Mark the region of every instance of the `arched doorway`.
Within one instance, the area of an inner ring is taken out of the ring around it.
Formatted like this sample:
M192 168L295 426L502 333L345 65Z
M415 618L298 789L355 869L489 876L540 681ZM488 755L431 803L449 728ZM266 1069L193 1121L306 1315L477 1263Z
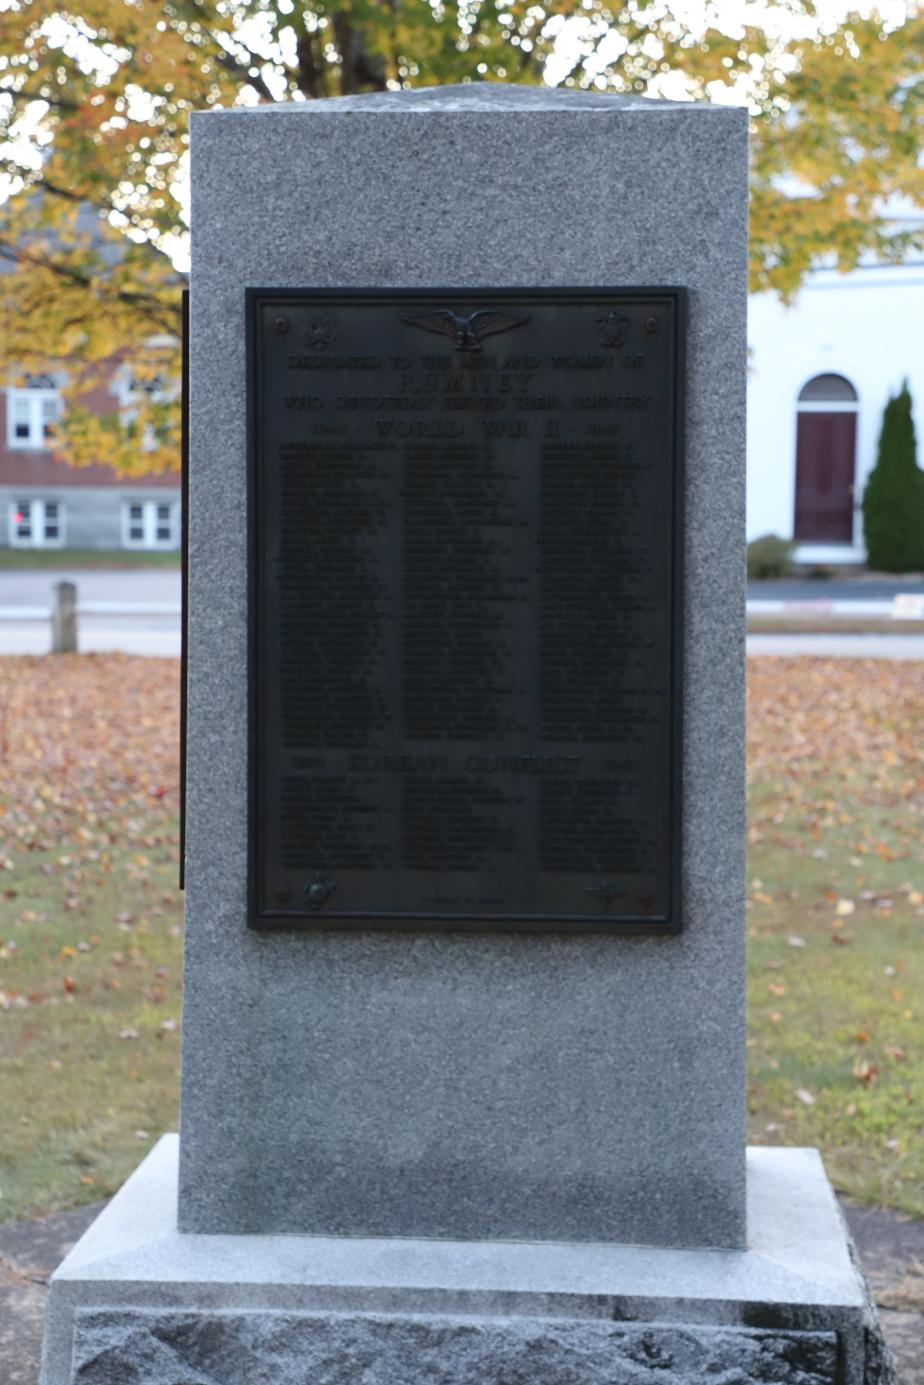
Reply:
M845 377L835 374L821 374L808 381L801 391L798 399L794 536L796 540L850 543L853 539L857 404L857 392Z

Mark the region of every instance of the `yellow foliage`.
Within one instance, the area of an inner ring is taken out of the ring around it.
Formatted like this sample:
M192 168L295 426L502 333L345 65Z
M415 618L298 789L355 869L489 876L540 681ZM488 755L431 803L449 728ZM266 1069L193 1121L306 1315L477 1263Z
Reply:
M792 295L817 257L829 256L845 271L867 252L896 260L922 237L885 219L886 202L896 196L924 203L924 170L919 165L924 19L914 4L903 25L889 30L879 17L850 15L835 32L824 32L802 0L777 0L759 8L763 27L746 23L727 33L711 13L694 32L661 0L630 0L612 9L605 0L467 1L451 7L438 0L349 0L293 8L289 0L82 0L64 13L58 0L7 0L0 16L0 171L11 179L14 193L0 214L0 350L8 376L57 367L67 375L67 409L55 445L75 465L104 459L131 471L178 464L178 400L139 390L129 410L98 419L85 398L119 366L143 383L177 379L182 281L171 260L183 240L188 115L192 110L482 79L532 83L548 80L620 93L656 95L679 74L688 99L747 100L752 113L752 287Z

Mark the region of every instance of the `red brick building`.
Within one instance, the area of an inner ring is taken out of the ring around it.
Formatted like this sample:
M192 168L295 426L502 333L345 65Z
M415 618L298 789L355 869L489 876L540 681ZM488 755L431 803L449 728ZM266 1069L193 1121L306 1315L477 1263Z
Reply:
M0 389L0 546L120 549L178 549L180 542L181 493L178 473L126 477L117 473L108 465L74 468L55 457L52 444L54 426L62 411L61 376L54 371L29 376L24 383ZM115 368L109 387L87 397L87 405L102 414L131 407L133 383L126 367Z

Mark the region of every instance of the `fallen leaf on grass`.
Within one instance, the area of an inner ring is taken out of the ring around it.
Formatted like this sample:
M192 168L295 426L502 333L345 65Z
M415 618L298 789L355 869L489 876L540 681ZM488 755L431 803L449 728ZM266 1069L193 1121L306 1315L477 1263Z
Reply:
M3 771L0 799L0 868L18 869L26 852L48 856L37 865L48 879L68 872L57 913L76 912L89 907L88 887L114 868L109 849L114 842L130 846L136 866L150 865L149 848L173 843L178 777L177 735L179 710L175 660L138 660L125 655L92 655L72 660L20 658L0 662ZM25 908L19 915L21 924L33 925L42 919L35 908ZM16 888L4 890L7 899L16 899Z

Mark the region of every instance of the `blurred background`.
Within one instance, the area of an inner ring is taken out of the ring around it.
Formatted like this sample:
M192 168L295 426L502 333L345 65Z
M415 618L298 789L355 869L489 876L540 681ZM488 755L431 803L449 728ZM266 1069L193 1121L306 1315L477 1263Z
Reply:
M188 269L187 117L191 110L470 81L537 83L747 107L753 135L748 460L750 1132L753 1143L819 1145L858 1236L906 1384L924 1379L924 960L924 722L924 475L918 466L915 425L924 395L923 13L915 3L652 3L363 0L301 5L294 0L77 0L69 10L44 0L0 0L0 1158L0 1356L12 1384L35 1381L34 1344L44 1278L100 1200L111 1194L163 1130L176 1128L183 902L178 886L182 300Z

